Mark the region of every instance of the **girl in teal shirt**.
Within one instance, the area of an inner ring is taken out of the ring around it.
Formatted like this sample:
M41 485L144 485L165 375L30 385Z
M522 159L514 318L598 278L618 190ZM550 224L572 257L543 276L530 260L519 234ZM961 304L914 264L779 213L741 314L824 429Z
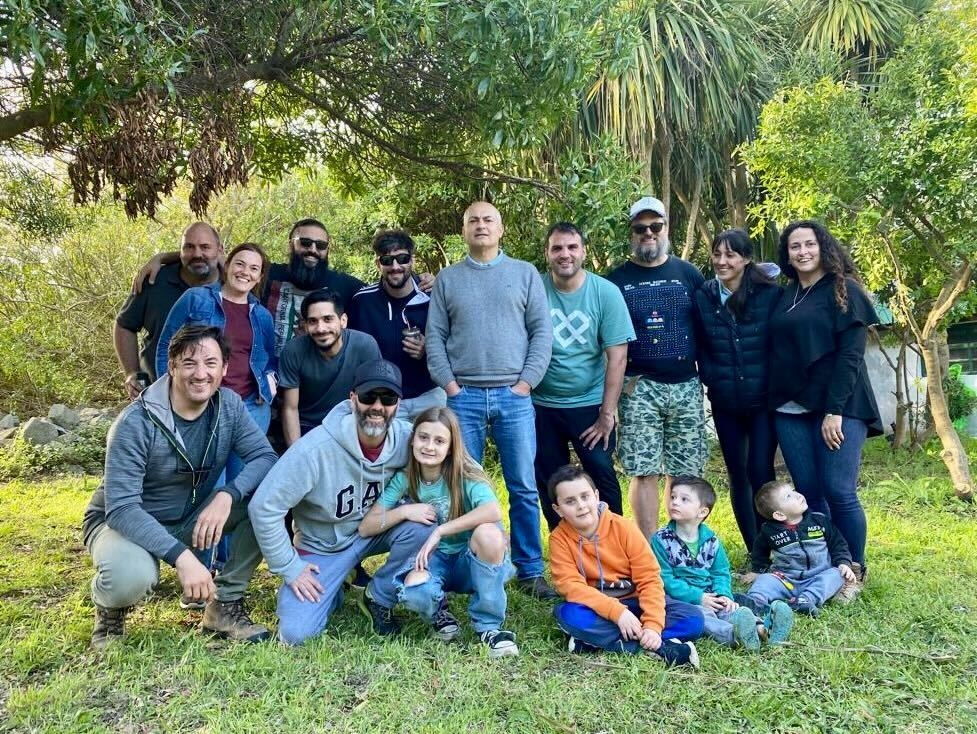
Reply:
M436 637L449 642L459 634L458 620L447 610L446 591L470 594L469 611L472 625L491 657L519 655L514 634L503 628L507 601L504 585L512 577L514 570L509 560L507 538L500 524L501 511L489 480L479 464L471 458L465 449L457 416L448 408L434 407L416 417L411 437L411 452L406 469L394 475L375 504L361 522L359 533L365 536L376 535L405 520L439 525L417 553L413 568L404 573L399 601L431 623Z

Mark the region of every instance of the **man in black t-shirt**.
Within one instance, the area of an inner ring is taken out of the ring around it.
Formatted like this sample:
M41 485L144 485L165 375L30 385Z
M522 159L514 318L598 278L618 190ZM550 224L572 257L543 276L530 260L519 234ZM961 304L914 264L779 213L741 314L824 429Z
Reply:
M188 288L214 282L219 277L219 264L223 258L223 249L218 233L210 224L196 221L184 230L177 261L163 267L153 282L144 284L139 291L130 294L116 319L113 336L116 353L125 376L124 386L130 399L134 400L140 392L156 379L155 360L159 337L172 306ZM138 350L138 335L144 329L146 333L142 349ZM140 371L147 374L142 381L138 380Z
M618 456L625 471L630 477L630 502L637 522L646 538L658 529L659 496L658 481L660 474L701 476L705 466L706 452L702 390L696 367L696 349L693 323L694 293L705 279L691 263L669 254L668 221L663 202L647 195L631 206L631 259L606 276L621 289L638 338L629 344L625 383L619 405Z

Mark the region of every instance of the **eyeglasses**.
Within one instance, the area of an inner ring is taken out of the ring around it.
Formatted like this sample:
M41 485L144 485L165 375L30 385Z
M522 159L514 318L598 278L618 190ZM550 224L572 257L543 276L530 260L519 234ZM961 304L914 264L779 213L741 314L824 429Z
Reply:
M293 245L297 245L302 248L307 249L314 246L318 251L326 251L330 245L329 240L325 240L306 237L293 237L291 241Z
M395 262L400 265L406 265L412 260L412 255L408 253L400 253L393 255L394 254L381 255L377 257L380 265L387 267L392 266Z
M635 234L644 234L649 231L656 234L661 232L666 225L666 223L662 221L646 224L635 224L631 225L631 232Z
M383 406L392 406L398 404L399 398L393 391L384 390L373 390L366 392L356 392L357 401L364 405L373 405L378 399Z

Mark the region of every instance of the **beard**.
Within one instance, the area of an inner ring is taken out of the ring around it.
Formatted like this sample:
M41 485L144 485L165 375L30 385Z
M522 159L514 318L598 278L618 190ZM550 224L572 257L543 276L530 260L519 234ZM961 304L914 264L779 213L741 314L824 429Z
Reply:
M641 262L650 264L653 263L663 255L667 255L669 250L669 239L660 237L654 242L632 244L632 254L635 259Z
M316 289L329 268L327 257L319 256L316 265L311 267L305 264L303 255L293 252L289 265L289 274L291 282L299 289L309 291Z
M384 414L375 412L370 409L361 410L357 409L356 414L358 429L365 435L372 438L377 438L385 435L392 419ZM369 417L381 417L384 421L382 425L367 422Z

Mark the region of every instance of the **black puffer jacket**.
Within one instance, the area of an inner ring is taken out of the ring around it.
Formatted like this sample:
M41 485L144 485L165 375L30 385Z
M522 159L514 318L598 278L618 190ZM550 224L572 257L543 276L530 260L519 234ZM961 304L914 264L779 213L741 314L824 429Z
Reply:
M744 317L738 321L721 302L718 282L715 278L705 281L695 294L698 347L697 356L699 375L707 390L710 402L714 408L731 413L747 413L767 409L769 317L781 295L782 288L776 285L752 284L753 292L747 302Z

